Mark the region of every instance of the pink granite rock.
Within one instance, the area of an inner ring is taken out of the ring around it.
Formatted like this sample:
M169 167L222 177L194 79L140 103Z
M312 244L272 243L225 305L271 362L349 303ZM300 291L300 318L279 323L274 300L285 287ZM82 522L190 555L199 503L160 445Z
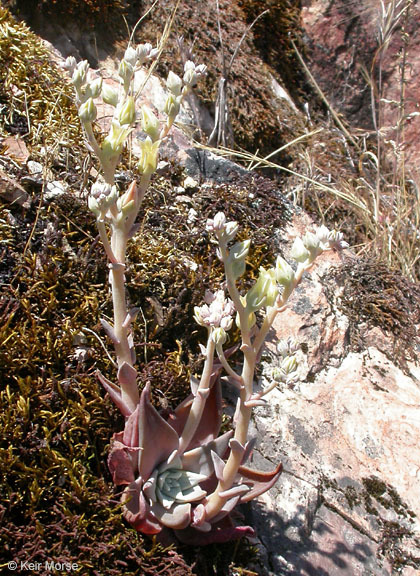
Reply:
M360 2L349 2L345 0L304 0L302 10L302 24L307 38L309 65L312 73L334 108L348 118L355 127L371 130L373 126L370 102L371 93L365 74L371 74L372 63L378 46L377 37L380 24L381 0L364 0ZM381 124L386 139L397 140L395 128L398 121L398 106L401 94L401 73L403 34L406 33L407 45L404 93L406 122L404 135L406 160L412 170L416 170L420 159L420 124L418 104L420 61L420 33L418 24L420 16L420 5L411 2L407 20L401 19L385 53L382 66L384 87L383 100L383 116ZM384 5L388 6L392 3L384 1ZM378 64L374 73L377 78Z
M268 406L256 411L255 426L258 437L255 460L259 466L283 460L284 472L276 487L262 498L256 519L258 533L268 550L274 574L325 575L392 575L398 558L405 558L400 574L411 575L410 559L420 558L420 368L410 363L405 373L377 347L370 345L360 351L350 351L348 337L349 322L337 306L341 290L336 284L333 298L326 295L325 282L329 269L339 263L339 255L327 253L303 282L275 326L276 336L281 338L291 334L309 349L300 366L301 381L292 387L277 388L269 398ZM387 340L387 334L378 328L372 331L374 342ZM291 240L305 221L300 218L289 230Z

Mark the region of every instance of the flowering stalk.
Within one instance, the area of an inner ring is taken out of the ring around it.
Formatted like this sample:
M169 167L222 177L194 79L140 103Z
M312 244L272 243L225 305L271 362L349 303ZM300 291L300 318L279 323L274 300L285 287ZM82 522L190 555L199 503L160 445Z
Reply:
M183 79L170 71L167 82L169 92L165 107L166 121L162 123L146 105L141 106L140 122L145 137L140 142L141 153L137 167L140 175L139 182L133 181L124 193L120 194L115 185L115 174L125 142L137 123L136 100L134 81L136 70L156 57L159 50L146 43L136 47L128 46L117 70L121 88L117 90L103 82L101 78L91 79L87 60L77 64L73 56L66 60L65 67L70 73L76 94L76 101L88 148L95 154L101 165L102 175L92 187L89 199L89 207L96 216L98 229L109 263L113 310L113 325L102 319L103 328L114 344L118 367L118 387L100 374L99 379L127 417L135 410L140 398L138 389L134 347L131 335L131 322L135 319L136 309L128 311L125 284L126 251L128 242L136 230L135 222L152 175L156 171L160 144L167 135L179 112L182 100L205 72L206 66L197 66L189 60L185 65ZM95 102L99 98L115 109L108 133L100 142L95 135L93 127L97 117L97 108Z
M207 228L214 233L219 245L219 255L224 265L227 287L237 312L237 323L241 330L243 361L241 376L235 374L232 368L223 364L229 376L233 377L239 384L240 391L235 416L235 429L230 454L214 492L208 496L205 507L207 520L210 520L219 514L236 479L243 460L251 415L253 406L264 405L263 396L273 389L275 384L259 394L253 393L253 386L255 370L265 339L277 315L283 311L289 297L297 285L301 282L304 272L311 267L316 257L325 250L333 247L342 248L346 246L340 234L335 231L331 232L325 227L319 228L316 234L307 233L303 240L297 239L292 247L291 256L297 263L296 272L281 256L277 258L276 267L268 270L261 268L259 277L254 285L245 296L241 297L235 282L245 272L245 260L249 247L249 241L240 242L229 248L229 243L233 240L237 230L237 223L227 222L223 213L218 213L213 220L208 221ZM288 373L295 372L297 366L295 356L286 357L283 370ZM256 324L256 312L263 312L263 322L259 328Z

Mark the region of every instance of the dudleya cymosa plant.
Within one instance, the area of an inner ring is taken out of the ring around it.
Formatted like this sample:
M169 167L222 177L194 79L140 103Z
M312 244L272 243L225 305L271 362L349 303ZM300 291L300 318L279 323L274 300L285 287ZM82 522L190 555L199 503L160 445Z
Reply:
M140 395L137 380L134 347L130 328L137 311L127 309L124 275L127 243L137 230L136 218L152 174L156 170L159 146L175 120L184 97L205 71L205 66L186 61L183 78L170 71L166 84L168 95L161 120L144 104L140 110L140 121L144 136L141 145L141 156L137 165L139 176L124 192L118 191L114 181L115 171L125 142L137 120L133 82L136 68L151 60L157 52L148 44L127 49L119 67L120 88L118 92L108 87L99 79L89 80L87 63L68 59L67 63L76 91L79 114L90 148L99 159L104 176L91 187L88 205L96 217L99 233L109 262L114 314L113 325L102 319L102 326L114 345L118 364L117 384L100 373L98 377L110 397L126 418L124 430L114 435L109 456L109 466L115 484L124 487L122 497L124 516L140 532L151 535L169 533L183 541L199 544L224 541L252 533L251 527L234 526L230 514L238 504L249 501L271 488L281 472L281 463L271 472L260 472L245 466L256 440L247 437L252 408L265 405L267 395L278 382L296 379L295 344L290 341L282 347L283 360L272 384L260 392L254 392L254 375L266 337L277 315L283 311L292 292L320 253L331 248L345 247L341 234L323 227L296 240L291 251L293 266L279 255L272 269L260 268L258 278L248 291L241 293L237 282L245 273L250 240L235 242L239 226L220 212L207 221L207 228L218 244L217 254L224 266L225 282L215 293L206 290L203 305L195 307L195 321L207 330L207 343L200 348L205 361L201 377L191 381L191 395L164 419L152 404L150 385L146 383ZM237 403L232 430L220 435L222 419L222 398L220 377L222 373L237 391ZM96 139L92 125L96 118L95 99L100 96L116 109L109 132L100 142ZM238 345L225 349L234 322L240 328L241 340ZM229 362L232 353L241 351L240 371Z

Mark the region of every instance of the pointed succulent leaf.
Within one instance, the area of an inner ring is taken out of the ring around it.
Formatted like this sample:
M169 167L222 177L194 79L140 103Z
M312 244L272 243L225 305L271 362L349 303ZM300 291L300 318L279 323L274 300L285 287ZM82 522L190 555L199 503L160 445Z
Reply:
M261 472L253 470L243 466L239 467L238 473L243 479L243 483L250 485L250 491L241 497L241 502L247 502L262 494L271 488L276 482L282 471L282 463L280 462L273 472Z
M135 481L135 477L133 461L125 445L114 438L108 458L108 466L113 478L114 485L129 485Z
M226 462L216 453L217 452L211 451L211 457L212 457L215 474L218 480L221 481L223 480L223 474Z
M214 473L214 464L212 456L212 452L222 458L227 450L229 441L232 437L234 431L229 431L214 440L194 449L184 453L182 457L182 467L186 470L200 474L201 474L208 478Z
M138 447L143 448L139 453L139 475L147 480L158 464L166 461L173 451L178 449L179 443L179 439L178 435L172 427L163 419L152 405L150 401L150 383L147 383L141 394L140 401L138 408Z
M102 375L99 371L97 376L102 385L114 403L119 409L123 415L123 416L128 417L132 412L129 406L122 400L122 396L120 387L115 384Z
M248 486L244 484L238 484L240 485L236 485L229 489L218 493L221 498L226 498L230 499L239 496L241 496L250 490L249 486Z

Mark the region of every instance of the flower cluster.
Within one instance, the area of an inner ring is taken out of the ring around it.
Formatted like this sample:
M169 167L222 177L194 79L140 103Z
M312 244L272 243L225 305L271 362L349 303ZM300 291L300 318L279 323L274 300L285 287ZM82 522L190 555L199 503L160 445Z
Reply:
M170 70L166 81L166 85L169 92L168 96L166 100L164 110L168 117L168 126L172 125L173 122L179 112L182 100L197 83L200 77L205 76L207 68L204 64L197 65L189 59L184 66L184 74L182 78Z
M205 294L205 303L202 307L195 306L194 311L195 319L199 325L215 328L219 328L220 327L227 331L232 327L232 316L235 311L233 303L229 298L226 298L224 290L219 290L214 294L210 291L207 290Z

